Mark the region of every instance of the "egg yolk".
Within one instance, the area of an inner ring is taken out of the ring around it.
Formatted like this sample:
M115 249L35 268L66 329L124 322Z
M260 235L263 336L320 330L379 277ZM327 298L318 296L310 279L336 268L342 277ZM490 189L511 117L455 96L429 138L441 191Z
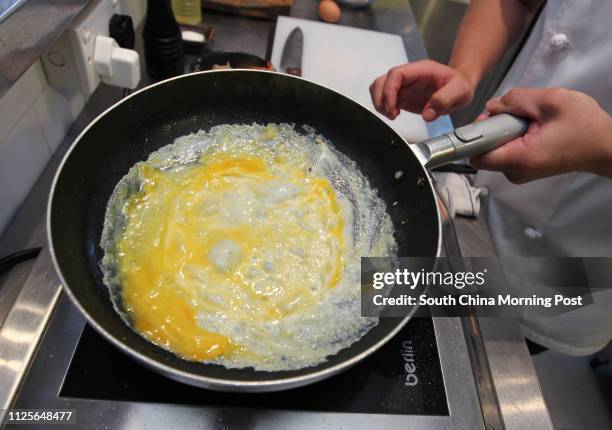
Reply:
M146 163L139 164L140 190L129 197L124 206L125 229L118 241L118 265L121 279L123 304L135 330L151 341L187 359L200 362L234 354L250 354L245 348L232 341L230 333L221 329L246 324L274 323L320 301L339 281L343 273L344 216L335 191L327 179L309 174L306 164L290 163L280 158L258 157L251 154L218 153L201 157L197 163L179 168L159 170Z

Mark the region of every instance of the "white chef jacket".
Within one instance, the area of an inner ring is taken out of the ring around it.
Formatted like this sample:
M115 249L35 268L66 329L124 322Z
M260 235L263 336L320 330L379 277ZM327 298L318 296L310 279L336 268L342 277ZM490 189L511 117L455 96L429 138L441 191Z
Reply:
M485 207L485 213L498 255L596 257L612 257L612 179L586 173L576 172L539 180L523 185L512 184L500 173L482 171L477 175L476 184L487 187L490 191ZM525 45L498 90L498 95L504 94L513 87L562 87L584 92L595 98L608 113L612 113L612 0L548 0ZM558 317L535 317L525 314L521 320L526 337L549 348L575 355L587 355L604 347L612 338L612 291L597 294L595 306ZM513 284L522 282L520 288L527 296L538 290L538 267L503 267ZM594 312L611 317L584 318Z

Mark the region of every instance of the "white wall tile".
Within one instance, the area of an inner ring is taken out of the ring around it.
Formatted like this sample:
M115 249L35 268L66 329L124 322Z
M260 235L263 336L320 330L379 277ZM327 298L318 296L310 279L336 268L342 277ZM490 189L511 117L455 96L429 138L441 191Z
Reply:
M51 155L34 109L29 109L5 139L0 144L0 236L29 192L31 188L49 160Z
M140 25L146 13L146 0L119 0L119 4L121 13L132 17L132 21L135 29Z
M10 134L12 130L26 112L32 105L47 85L40 61L38 59L13 85L5 95L0 100L0 143Z
M67 87L60 82L56 87L49 84L54 79L48 79L42 65L43 60L39 59L27 70L0 100L0 237L49 160L52 153L56 150L74 121L83 108L86 100L81 92L77 74L64 73L63 77L70 83ZM131 7L136 15L142 15L144 8L144 0L138 0ZM50 49L62 49L62 40L69 40L65 34ZM64 54L72 58L69 43L64 43L69 49ZM57 73L50 76L57 78Z
M50 150L53 154L62 141L71 125L74 119L72 116L70 102L66 100L65 96L51 87L47 87L38 97L33 106Z

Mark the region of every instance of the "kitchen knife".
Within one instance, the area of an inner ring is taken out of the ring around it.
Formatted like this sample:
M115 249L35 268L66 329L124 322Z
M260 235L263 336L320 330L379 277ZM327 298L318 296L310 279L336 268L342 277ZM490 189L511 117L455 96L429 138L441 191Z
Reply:
M285 42L282 53L280 65L281 72L297 76L301 76L303 45L303 33L300 27L295 27L288 36Z

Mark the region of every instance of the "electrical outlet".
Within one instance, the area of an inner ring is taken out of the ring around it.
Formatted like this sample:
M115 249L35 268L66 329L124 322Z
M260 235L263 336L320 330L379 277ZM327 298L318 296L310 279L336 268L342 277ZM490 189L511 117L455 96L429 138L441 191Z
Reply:
M57 89L64 89L74 91L80 91L80 86L78 73L76 67L68 34L64 33L57 39L41 57L42 62L47 80L49 85Z
M109 36L109 21L114 13L119 13L119 6L117 0L94 0L80 13L68 30L68 34L72 50L74 60L78 74L82 92L87 99L97 87L101 81L94 62L94 53L96 36Z
M64 32L49 48L46 52L42 54L41 59L45 75L49 86L61 94L70 106L70 117L73 122L82 109L87 99L84 95L82 89L68 34Z

